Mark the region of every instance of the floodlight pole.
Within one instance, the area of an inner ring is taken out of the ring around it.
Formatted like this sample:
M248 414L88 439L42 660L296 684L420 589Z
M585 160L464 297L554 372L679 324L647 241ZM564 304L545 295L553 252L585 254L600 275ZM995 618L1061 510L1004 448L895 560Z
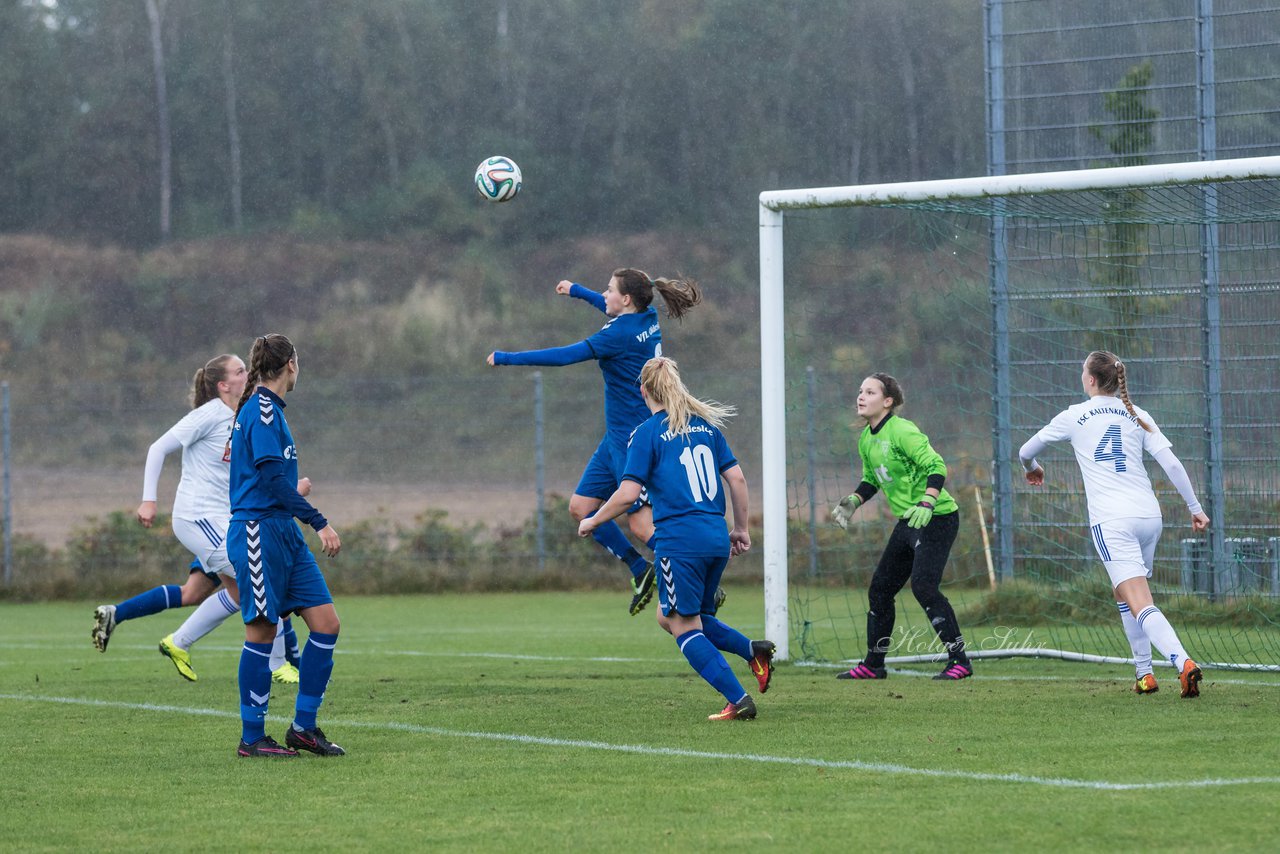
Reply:
M761 397L762 477L763 557L765 604L765 637L776 644L775 659L789 659L788 602L786 444L783 245L784 214L762 205L759 210L760 247Z

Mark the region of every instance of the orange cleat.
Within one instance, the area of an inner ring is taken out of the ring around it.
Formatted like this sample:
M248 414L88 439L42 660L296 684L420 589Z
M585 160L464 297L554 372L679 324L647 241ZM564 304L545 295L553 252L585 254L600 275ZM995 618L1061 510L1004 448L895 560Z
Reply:
M1156 693L1159 690L1157 682L1153 674L1149 673L1137 678L1133 689L1134 693L1141 695Z
M777 648L771 641L751 641L751 649L753 656L750 663L751 670L757 679L760 693L765 693L769 687L773 673L772 660Z
M1199 684L1202 678L1201 669L1192 659L1186 658L1179 677L1181 685L1181 698L1194 698L1199 696Z
M747 695L738 703L728 703L722 711L707 716L709 721L754 720L758 711L751 697Z

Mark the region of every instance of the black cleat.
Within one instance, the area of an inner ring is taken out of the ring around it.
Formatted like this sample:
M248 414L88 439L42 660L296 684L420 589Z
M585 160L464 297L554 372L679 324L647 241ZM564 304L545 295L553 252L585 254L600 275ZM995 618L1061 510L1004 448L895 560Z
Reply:
M655 572L652 564L648 564L645 571L639 579L633 579L633 590L634 594L629 605L629 614L634 616L641 612L652 599L655 585Z
M286 733L285 741L288 746L300 751L304 750L320 756L340 756L345 755L345 750L338 745L329 741L319 727L308 730L300 731L291 726Z
M297 751L286 747L281 747L271 736L266 736L248 745L241 739L237 751L238 757L294 758L299 755Z
M876 679L883 679L887 678L887 670L883 667L871 667L860 661L856 666L847 671L837 674L837 679L853 679L857 680Z

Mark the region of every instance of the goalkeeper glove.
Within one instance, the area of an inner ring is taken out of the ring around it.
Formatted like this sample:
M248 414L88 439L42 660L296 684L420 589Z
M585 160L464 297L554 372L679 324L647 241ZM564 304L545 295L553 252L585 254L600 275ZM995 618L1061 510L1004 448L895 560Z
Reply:
M832 509L831 514L833 521L843 529L847 530L848 523L852 515L862 502L861 497L855 493L849 495L844 498Z
M909 509L903 518L908 522L909 527L916 529L925 527L930 521L934 512L934 505L928 496L925 496L917 505Z

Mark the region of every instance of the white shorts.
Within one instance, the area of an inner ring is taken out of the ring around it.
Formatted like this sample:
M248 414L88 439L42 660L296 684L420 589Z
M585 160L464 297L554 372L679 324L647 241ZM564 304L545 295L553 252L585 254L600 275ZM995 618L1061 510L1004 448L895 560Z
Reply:
M227 555L225 542L229 519L215 519L205 518L192 520L173 517L172 522L173 531L181 543L198 558L206 573L218 573L235 579L235 571Z
M1095 547L1106 569L1114 588L1124 581L1138 577L1151 577L1154 563L1154 553L1162 532L1162 520L1158 517L1143 518L1126 518L1110 520L1092 526L1090 530Z

